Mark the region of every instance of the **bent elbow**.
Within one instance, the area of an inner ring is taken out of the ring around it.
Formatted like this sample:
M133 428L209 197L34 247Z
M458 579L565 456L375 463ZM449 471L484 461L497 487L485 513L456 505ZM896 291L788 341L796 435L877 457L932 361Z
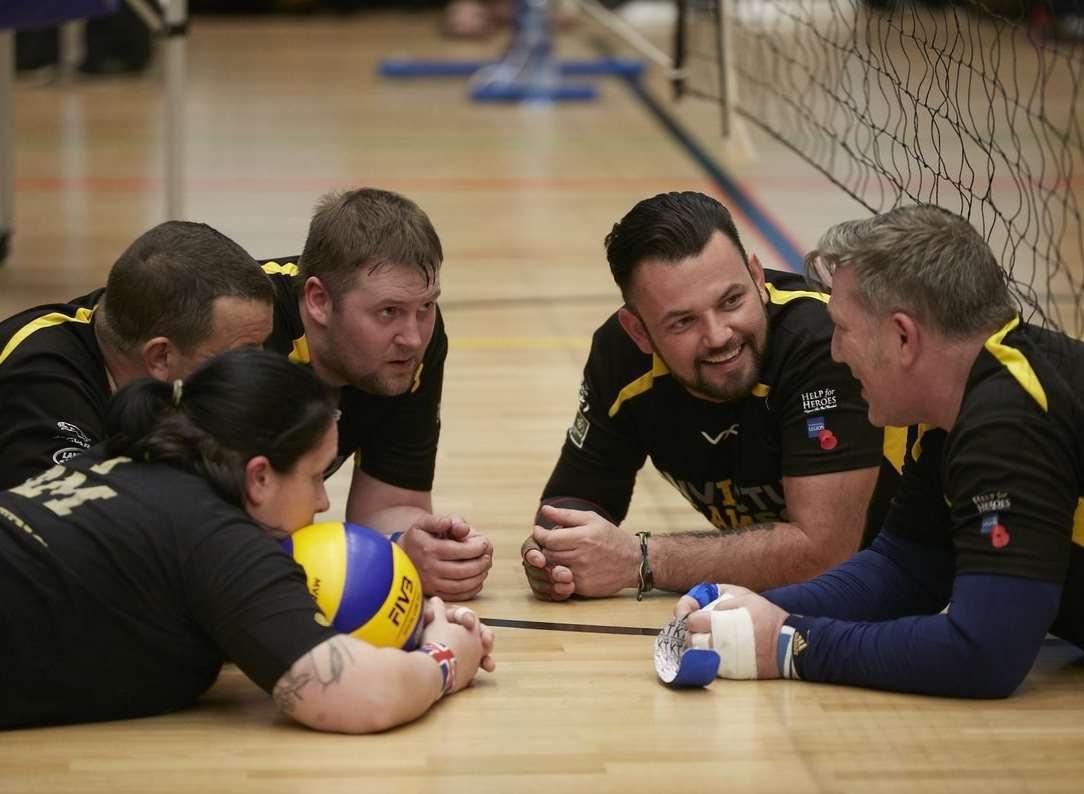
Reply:
M1002 699L1007 698L1015 692L1026 678L1029 668L1015 669L1010 664L998 664L990 659L987 669L969 677L967 696L982 699Z
M942 693L951 696L984 699L1003 699L1012 695L1019 687L1029 673L1033 659L995 657L978 649L974 650L963 662L955 678L958 683L953 690ZM946 677L946 682L951 678Z
M375 693L373 697L356 698L348 703L332 701L323 707L317 704L306 704L306 708L296 709L289 714L294 720L311 729L319 731L355 735L360 735L379 732L395 727L402 722L394 702Z

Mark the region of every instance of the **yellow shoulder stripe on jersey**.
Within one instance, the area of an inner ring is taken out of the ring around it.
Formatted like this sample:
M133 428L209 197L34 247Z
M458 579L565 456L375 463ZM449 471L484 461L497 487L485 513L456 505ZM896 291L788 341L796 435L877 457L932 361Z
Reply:
M290 276L297 276L299 273L299 267L294 263L280 264L272 261L263 264L262 269L269 275L282 274Z
M931 426L927 424L919 424L916 438L911 450L911 458L916 461L921 457L923 448L922 443L922 439Z
M421 384L421 376L424 365L424 362L421 362L416 369L413 382L410 391L412 393L416 392L419 388Z
M657 354L652 355L652 368L648 372L629 383L619 391L617 397L607 413L611 417L616 415L624 402L645 392L652 388L654 379L663 375L669 374L669 369Z
M1084 499L1078 499L1077 507L1074 514L1072 534L1072 542L1078 545L1084 547Z
M289 362L300 364L309 364L311 360L306 337L303 335L297 339L293 340L293 347L291 352L288 357Z
M988 339L984 346L1009 372L1021 386L1038 404L1044 412L1048 411L1047 397L1042 385L1032 367L1025 356L1018 350L1003 343L1004 336L1019 324L1019 317L1015 317Z
M883 455L898 473L902 474L907 455L907 440L909 428L886 426L884 430ZM917 434L910 451L910 458L917 461L922 453L922 438L932 427L926 424L918 424L917 429Z
M884 456L898 473L902 474L906 453L907 427L899 427L885 426L884 431L883 452Z
M830 296L826 293L804 290L781 290L766 282L765 286L768 293L770 302L777 305L782 305L799 298L811 298L827 303Z
M71 316L56 312L45 314L29 322L21 328L13 335L0 353L0 364L2 364L25 339L36 332L45 328L60 325L67 322L73 322L86 324L90 322L97 306L89 309L85 308L80 308Z

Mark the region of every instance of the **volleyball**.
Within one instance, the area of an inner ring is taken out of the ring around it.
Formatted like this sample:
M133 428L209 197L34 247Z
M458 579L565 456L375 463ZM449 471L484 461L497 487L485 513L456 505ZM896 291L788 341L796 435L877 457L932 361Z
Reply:
M305 570L308 588L319 608L335 629L377 646L402 648L410 651L418 646L424 626L422 618L423 596L419 574L406 553L382 534L372 529L347 522L325 522L302 527L283 541L284 548Z

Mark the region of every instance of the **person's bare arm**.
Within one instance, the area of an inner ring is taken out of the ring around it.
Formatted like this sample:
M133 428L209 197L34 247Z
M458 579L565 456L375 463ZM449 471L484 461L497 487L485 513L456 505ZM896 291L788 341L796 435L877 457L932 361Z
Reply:
M356 734L380 731L411 721L424 714L441 695L443 679L440 667L429 654L376 647L346 635L337 635L326 640L298 659L275 685L272 696L279 709L297 721L316 730ZM428 624L422 642L442 642L450 647L456 658L455 684L450 691L455 692L470 684L479 667L492 671L492 633L472 615L460 624L450 620L451 613L438 598L427 607Z
M754 525L720 535L714 531L651 537L648 551L657 588L680 591L704 581L733 583L758 591L812 578L845 560L857 550L878 471L876 467L800 477L784 477L783 482L789 521Z
M347 501L346 517L348 521L370 527L386 534L405 530L421 517L432 513L431 492L410 490L392 485L375 478L358 469L354 469Z
M786 503L791 521L751 525L723 533L716 530L653 536L648 540L648 553L656 588L682 592L703 581L732 583L758 590L806 580L838 564L857 550L878 471L877 467L825 474L783 478ZM542 547L546 564L569 569L577 595L604 596L638 585L641 554L638 538L594 512L542 507L542 515L555 523L556 529L535 528L533 537Z

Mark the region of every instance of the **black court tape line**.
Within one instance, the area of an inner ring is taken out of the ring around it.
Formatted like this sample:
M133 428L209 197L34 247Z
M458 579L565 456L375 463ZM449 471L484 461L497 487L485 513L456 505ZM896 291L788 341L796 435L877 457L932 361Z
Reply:
M654 628L576 624L481 617L481 621L486 625L492 627L503 627L555 631L644 636L657 636L660 630Z
M481 617L481 621L489 627L503 627L555 631L641 636L656 636L660 633L660 629L641 627L631 627L584 624L575 624ZM1044 639L1042 644L1047 647L1067 647L1071 644L1059 638L1049 636Z

